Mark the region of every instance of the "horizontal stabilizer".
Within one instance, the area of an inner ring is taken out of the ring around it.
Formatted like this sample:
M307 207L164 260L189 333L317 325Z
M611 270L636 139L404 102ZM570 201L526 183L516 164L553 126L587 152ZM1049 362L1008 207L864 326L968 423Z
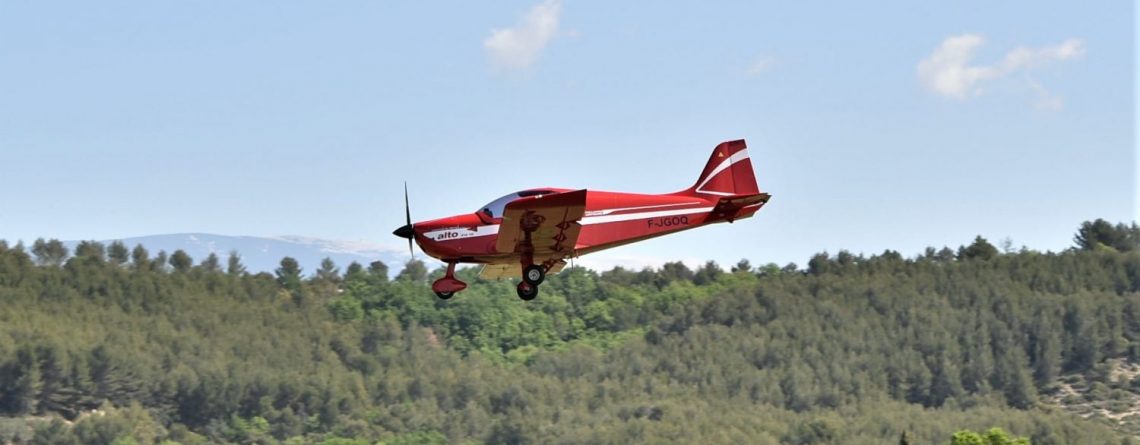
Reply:
M748 217L770 200L770 194L766 193L754 193L756 194L739 195L720 198L717 204L713 210L714 214L720 215L729 221Z
M721 198L717 205L717 209L723 209L740 208L759 203L766 203L770 198L770 194L766 193L757 193L755 194L741 195Z

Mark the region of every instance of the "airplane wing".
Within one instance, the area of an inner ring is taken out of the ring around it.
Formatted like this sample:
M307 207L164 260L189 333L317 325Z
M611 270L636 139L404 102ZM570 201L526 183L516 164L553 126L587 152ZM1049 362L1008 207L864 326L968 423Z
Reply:
M490 264L484 265L479 274L480 278L487 279L514 278L521 278L521 268L519 264L514 263L508 264ZM546 274L553 274L558 272L566 266L566 261L557 261Z
M497 237L496 250L501 253L532 254L535 265L550 260L557 261L571 255L581 228L579 223L584 214L587 190L574 191L522 198L509 203L505 208ZM526 233L531 232L528 243Z

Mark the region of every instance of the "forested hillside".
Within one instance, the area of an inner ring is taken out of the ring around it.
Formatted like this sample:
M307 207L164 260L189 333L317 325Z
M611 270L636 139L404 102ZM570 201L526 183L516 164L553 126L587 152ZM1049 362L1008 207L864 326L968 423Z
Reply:
M58 242L40 240L31 246L0 244L0 442L50 444L238 443L242 444L679 443L836 444L893 443L944 444L959 430L1000 428L1040 444L1125 444L1137 433L1140 416L1128 416L1140 379L1119 371L1140 361L1140 228L1097 221L1080 226L1073 249L1060 253L999 249L980 237L957 249L933 249L909 258L890 250L874 256L818 253L805 264L750 266L745 260L725 271L712 262L694 271L676 262L657 270L596 272L575 267L549 277L538 300L519 302L511 283L479 281L473 268L459 272L470 288L447 302L433 297L428 284L436 274L413 262L392 281L384 264L338 266L329 262L311 274L286 257L275 274L248 274L237 257L194 259L182 252L152 254L142 246L81 244L71 253ZM1113 408L1115 415L1078 415L1062 404L1095 401Z

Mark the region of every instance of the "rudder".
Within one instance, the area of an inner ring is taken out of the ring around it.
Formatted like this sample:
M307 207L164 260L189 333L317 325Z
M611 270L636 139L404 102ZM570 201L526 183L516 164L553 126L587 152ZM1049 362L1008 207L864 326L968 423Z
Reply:
M681 193L689 194L723 196L750 195L759 193L759 189L744 139L724 142L715 147L710 158L700 176L695 184Z

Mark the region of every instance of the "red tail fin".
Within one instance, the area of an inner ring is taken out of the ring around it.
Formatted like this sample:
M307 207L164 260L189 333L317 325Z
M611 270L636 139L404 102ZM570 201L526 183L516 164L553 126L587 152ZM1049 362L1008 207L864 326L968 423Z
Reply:
M720 143L714 150L708 162L694 186L680 193L690 194L722 196L751 195L760 193L744 139Z

